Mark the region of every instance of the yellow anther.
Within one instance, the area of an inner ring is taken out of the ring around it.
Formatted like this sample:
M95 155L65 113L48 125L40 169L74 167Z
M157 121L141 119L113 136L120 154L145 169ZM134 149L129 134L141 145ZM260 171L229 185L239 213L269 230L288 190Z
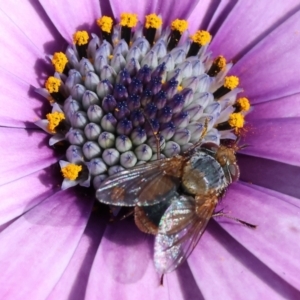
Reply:
M121 26L125 26L130 28L135 27L138 21L137 14L127 13L121 13L121 17L120 24Z
M239 84L239 78L235 76L228 76L226 77L225 78L224 87L230 90L232 90L238 86Z
M73 181L77 179L80 172L81 170L82 172L82 166L76 165L71 163L67 165L68 166L62 168L61 171L64 178L71 180L73 180Z
M240 113L234 113L232 114L231 114L228 121L229 125L233 128L242 128L244 125L244 116Z
M174 20L171 24L171 30L176 30L180 32L181 34L188 29L188 22L185 20L175 19L177 20Z
M51 76L46 80L45 85L45 87L48 91L51 95L51 93L55 93L59 92L59 88L61 84L61 80L53 76Z
M102 17L97 20L97 24L100 28L103 31L109 33L111 33L112 28L113 24L113 20L112 18L107 16L104 16Z
M61 121L65 119L65 117L63 113L61 112L52 112L47 114L46 117L49 123L48 124L48 130L53 133L56 133L56 128L60 123Z
M202 46L204 46L210 42L212 37L208 31L200 30L195 33L195 34L191 36L192 41Z
M161 27L162 23L162 19L158 16L155 14L152 14L145 16L146 20L145 24L145 28L152 28L157 29Z
M226 65L226 59L222 56L221 55L219 56L215 59L214 63L220 70L220 71L225 69Z
M61 52L55 52L52 59L52 63L54 67L56 72L62 73L64 71L65 67L68 62L68 60L65 54Z
M89 37L87 31L79 31L75 32L73 36L73 40L74 44L80 46L84 45L88 43Z
M240 111L248 111L250 108L250 104L249 100L245 97L241 97L243 98L239 98L236 102L237 106L242 110Z
M182 91L183 89L184 88L180 85L177 86L177 91Z
M114 56L113 55L109 55L108 58L110 61Z

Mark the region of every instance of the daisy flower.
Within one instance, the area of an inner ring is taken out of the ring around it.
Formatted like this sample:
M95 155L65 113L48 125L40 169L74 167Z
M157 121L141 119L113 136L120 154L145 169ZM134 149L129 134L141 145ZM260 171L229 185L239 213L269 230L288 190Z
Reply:
M297 1L276 1L270 5L269 1L202 1L188 0L180 4L176 1L84 1L28 1L17 3L8 0L0 4L0 29L2 34L0 124L1 153L0 202L0 294L3 299L212 299L217 296L222 299L296 299L300 298L299 261L300 216L299 203L299 140L297 136L300 111L299 83L300 13ZM218 209L223 209L233 216L258 226L255 231L227 218L212 218L200 241L187 261L173 272L166 275L163 286L153 264L153 238L139 231L130 218L117 222L110 222L109 207L96 202L95 191L108 176L141 163L157 159L157 143L162 151L162 156L171 157L184 151L203 137L205 142L223 143L235 138L242 135L242 143L249 145L237 155L241 173L240 180L230 186ZM143 114L137 109L142 106Z

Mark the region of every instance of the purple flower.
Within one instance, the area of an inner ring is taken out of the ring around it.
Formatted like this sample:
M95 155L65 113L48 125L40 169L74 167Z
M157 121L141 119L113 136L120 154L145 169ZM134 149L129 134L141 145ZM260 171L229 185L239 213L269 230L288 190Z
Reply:
M297 136L300 112L300 71L300 14L298 1L291 0L271 2L263 0L254 5L252 1L202 1L188 0L181 4L177 1L113 1L109 4L104 1L55 1L1 2L0 25L2 40L0 62L1 71L0 132L1 147L0 208L0 296L5 299L153 299L214 299L218 294L220 299L296 299L300 298L299 261L300 216L299 203L299 154L300 144ZM44 117L51 109L44 98L37 96L34 89L41 86L53 70L44 57L62 50L71 42L75 30L97 31L94 21L102 15L113 15L118 18L122 12L135 12L141 20L146 15L154 12L162 16L165 25L177 18L188 19L190 32L206 27L214 37L209 48L216 55L221 54L235 63L230 72L240 77L240 84L255 108L247 120L249 124L244 143L250 144L238 157L242 179L230 187L222 204L231 215L257 225L256 229L252 230L224 218L213 219L187 262L174 272L166 275L163 286L159 286L159 277L153 266L153 238L140 232L130 220L109 224L103 211L93 211L94 193L80 188L60 190L61 178L57 163L64 155L48 147L48 136L34 125L35 121Z

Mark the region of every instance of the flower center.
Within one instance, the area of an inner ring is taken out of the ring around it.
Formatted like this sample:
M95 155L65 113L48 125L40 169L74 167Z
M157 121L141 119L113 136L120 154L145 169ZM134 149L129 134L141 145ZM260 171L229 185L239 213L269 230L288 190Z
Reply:
M95 34L90 35L85 31L77 31L73 36L74 47L69 46L65 53L59 52L54 54L52 58L55 74L47 79L44 89L37 90L53 104L53 111L36 124L53 135L50 144L63 140L69 144L66 154L66 160L61 162L61 171L64 178L63 188L71 187L75 182L87 186L91 179L96 190L106 177L139 164L158 159L158 150L161 158L174 156L185 151L194 144L203 136L203 142L209 142L219 145L226 139L235 139L244 125L244 117L250 106L248 99L244 97L237 99L239 79L235 76L226 76L232 65L222 55L213 59L207 48L212 38L208 31L200 30L188 38L182 38L188 27L187 21L176 19L167 28L162 28L163 20L155 14L146 15L144 26L139 22L136 14L122 13L119 24L114 26L112 17L104 16L96 21L100 29L101 39Z

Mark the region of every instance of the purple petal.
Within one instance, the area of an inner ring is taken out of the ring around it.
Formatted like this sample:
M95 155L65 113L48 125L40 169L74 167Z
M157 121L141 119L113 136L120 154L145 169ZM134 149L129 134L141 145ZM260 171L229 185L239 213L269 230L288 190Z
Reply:
M229 60L235 59L239 58L247 52L264 37L265 37L293 13L298 10L299 3L297 0L277 1L270 6L270 2L266 0L259 1L254 6L252 0L246 0L244 1L238 1L221 27L218 31L212 42L211 47L215 55L222 54ZM280 34L279 39L283 38ZM271 44L274 48L275 43ZM264 58L266 57L261 53Z
M47 299L68 299L77 300L84 299L86 287L90 270L106 225L106 218L96 212L93 212L85 230L82 236L74 254L71 259L67 267L59 281Z
M56 28L60 33L69 43L73 44L72 36L76 30L80 30L95 31L96 27L96 20L101 16L100 5L98 0L81 1L63 0L65 1L55 0L50 1L44 0L39 0L40 4L42 5L50 20L52 21Z
M300 92L300 87L298 78L300 65L300 58L299 54L300 48L300 36L299 32L300 24L300 10L272 32L240 60L233 67L230 72L240 77L240 86L243 87L247 95L252 103L257 103L279 98Z
M247 222L257 225L257 229L251 229L223 217L218 219L219 224L232 236L269 268L288 283L299 290L300 286L300 280L298 275L300 266L300 262L298 258L299 250L300 228L300 209L280 199L246 185L236 184L229 189L224 201L225 209L230 212L230 215L246 221Z
M125 2L123 1L113 1L111 4L113 13L115 17L119 20L121 12L130 12L137 13L140 21L144 24L144 17L146 14L155 13L161 15L163 20L163 26L168 27L172 21L177 18L182 19L186 19L190 15L198 1L193 0L189 0L179 4L177 0L163 1L157 1L159 0L152 1L142 0L144 1L139 1L139 5L136 5L136 1L130 0Z
M41 118L45 118L45 114L41 113L43 103L48 112L51 110L50 105L44 98L41 102L40 98L33 90L28 83L22 80L18 77L4 70L1 70L0 75L0 80L2 84L1 88L0 115L0 125L8 127L31 128L37 128L33 123Z
M92 201L82 195L76 195L74 191L62 192L56 194L37 206L14 222L1 233L0 243L6 247L0 247L0 260L2 268L0 276L0 282L2 282L1 293L2 297L9 299L21 299L25 295L30 299L46 299L67 266L78 244L88 220L92 206Z
M132 220L126 220L116 223L112 223L105 232L96 255L90 275L86 295L86 299L156 299L168 299L168 289L160 287L160 276L155 271L152 259L153 253L153 238L140 232L136 227Z
M178 19L187 19L189 16L193 11L199 1L200 0L187 0L184 2L178 3L178 1L174 0L171 0L167 1L158 1L158 6L157 4L156 11L157 13L162 15L164 22L165 26L169 26L173 20Z
M297 207L299 210L300 208L300 202L298 198L292 197L288 195L284 194L274 190L270 189L257 185L253 184L249 185L249 183L246 183L241 181L240 183L244 185L248 186L263 193L267 194L271 196L279 199L282 201L284 201L291 205Z
M137 5L136 1L132 0L127 0L129 1L111 1L111 6L114 17L116 18L119 22L121 13L128 12L132 13L136 13L138 16L139 21L143 22L142 23L146 20L144 19L145 15L153 13L160 14L160 12L156 8L158 4L158 0L151 1L143 0L139 1L139 4ZM163 23L165 23L164 20L163 18Z
M48 18L40 4L36 1L23 1L18 4L17 10L14 1L6 1L1 3L1 9L9 18L22 32L31 43L38 49L43 53L51 53L58 50L64 42L60 34L55 28L52 23ZM15 59L18 58L24 61L24 56L19 54ZM9 38L13 38L9 32L5 32ZM22 42L19 40L18 44Z
M266 297L269 299L296 299L300 293L265 266L245 248L236 241L219 226L215 221L211 221L211 223L194 251L188 261L195 279L198 284L205 299L214 299L217 293L216 288L221 287L221 299L227 300L238 299L262 299ZM245 231L249 229L237 224Z
M48 135L38 130L30 130L10 128L2 128L0 130L0 158L2 156L0 185L7 183L20 178L49 166L57 161L57 157L55 157L53 150L48 147Z
M1 232L9 226L15 221L15 220L16 219L12 220L8 222L7 222L4 224L0 225L0 232Z
M188 18L189 26L189 30L191 34L200 29L207 29L207 28L209 21L218 7L221 0L201 0L203 1L198 1L197 5L194 8Z
M230 13L231 10L233 10L233 8L238 2L238 0L221 0L221 1L215 10L215 11L209 22L209 24L208 28L211 34L215 35L215 34L219 29L219 28L224 22Z
M241 172L240 179L245 182L250 183L273 190L278 192L298 198L300 198L299 179L300 181L300 169L299 167L283 163L276 161L253 156L243 155L239 154L238 157L238 162ZM298 201L299 205L300 205L299 199Z
M54 177L53 166L36 172L9 183L2 186L0 190L0 199L3 199L0 202L0 224L3 224L21 215L53 194L58 190L57 184L58 185L62 179L58 176Z
M298 109L300 106L300 94L295 94L289 96L274 100L259 103L254 106L254 111L247 115L247 120L255 121L255 119L264 119L287 118L291 118L300 117L300 110Z
M203 296L199 288L199 286L194 277L190 269L189 265L185 262L177 269L173 272L165 275L163 280L164 284L164 288L168 290L169 297L165 299L184 299L182 300L191 299L204 300Z
M6 1L1 4L0 21L0 26L3 30L2 35L3 39L2 46L5 51L2 51L0 58L2 89L1 87L0 121L0 125L4 126L23 127L32 127L31 122L35 122L41 109L41 102L36 99L37 95L33 90L33 86L39 86L44 84L44 81L49 72L53 72L53 67L44 58L46 52L50 54L55 50L59 50L65 44L60 35L56 30L38 3L31 1L24 1L18 5L18 9L15 9L15 4L11 1Z
M300 140L296 134L299 130L300 122L300 118L284 118L280 119L270 119L253 121L249 122L249 128L251 128L247 134L244 141L250 146L245 148L240 152L242 153L274 160L298 166L300 165Z
M43 21L38 18L36 14L29 14L33 16L33 20L29 22L33 26L25 25L26 30L28 26L29 34L34 34L34 31L29 29L34 26L37 31L41 24L41 30L39 36L45 34L45 38L34 40L39 45L35 45L27 35L27 32L17 25L2 11L0 11L0 27L2 30L2 49L6 50L1 52L0 61L1 69L13 74L25 82L34 86L38 86L40 79L44 84L44 80L42 77L49 68L49 64L44 61L42 63L36 59L40 58L43 59L45 55L44 46L45 43L53 40L53 37L44 26ZM26 95L20 94L21 98L27 95L29 88L27 89ZM22 6L20 11L16 10L22 15ZM27 6L24 6L25 12ZM23 18L21 23L25 22Z

